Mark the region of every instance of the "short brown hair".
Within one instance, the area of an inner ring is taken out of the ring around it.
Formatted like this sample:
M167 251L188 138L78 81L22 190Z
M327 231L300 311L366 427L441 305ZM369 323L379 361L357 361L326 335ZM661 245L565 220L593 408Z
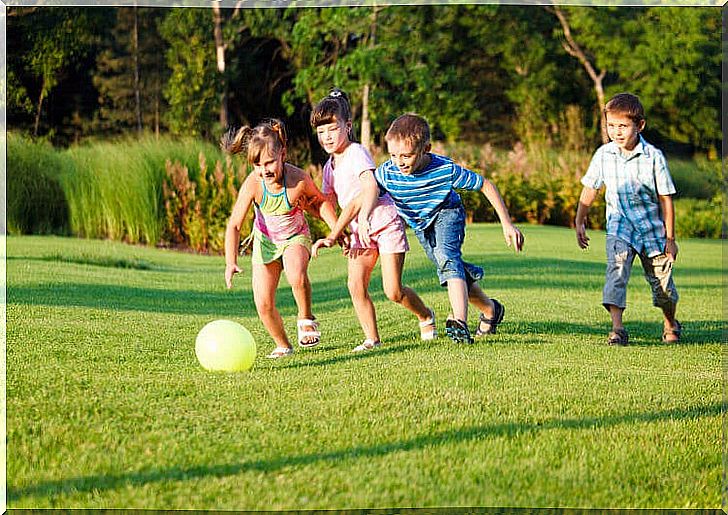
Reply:
M629 93L621 93L612 97L607 103L603 111L604 115L608 113L616 113L624 115L631 119L633 122L638 123L644 120L645 115L643 106L637 96Z
M411 144L417 152L422 151L430 142L430 130L427 121L422 117L413 113L407 113L396 118L390 126L385 135L385 140L387 141L395 139L405 141Z

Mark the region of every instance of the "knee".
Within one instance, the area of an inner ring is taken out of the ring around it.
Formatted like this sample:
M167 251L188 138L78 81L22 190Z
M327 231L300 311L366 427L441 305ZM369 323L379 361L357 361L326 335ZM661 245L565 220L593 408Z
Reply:
M347 283L348 289L352 299L361 299L366 298L368 294L367 289L361 281L349 279Z
M391 301L397 303L401 303L404 297L403 289L401 285L384 285L384 292L387 298Z
M304 273L295 273L297 274L292 274L287 277L288 282L293 290L301 290L306 288L308 284L308 276Z
M273 299L265 298L260 298L256 297L255 300L256 309L258 314L261 318L275 310L275 302Z

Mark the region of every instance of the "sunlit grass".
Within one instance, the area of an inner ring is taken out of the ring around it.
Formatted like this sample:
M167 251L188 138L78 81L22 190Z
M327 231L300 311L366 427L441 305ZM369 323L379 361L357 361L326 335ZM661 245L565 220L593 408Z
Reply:
M624 508L716 508L720 507L721 335L723 328L720 241L683 240L675 276L681 298L678 316L686 328L681 345L660 344L661 322L637 263L631 283L625 319L633 345L622 349L605 346L609 317L600 304L604 265L604 234L592 231L592 249L579 251L572 230L525 225L526 251L518 257L505 247L497 225L468 226L465 257L486 267L483 289L506 304L506 317L497 335L471 346L455 345L444 337L429 343L419 342L415 318L385 299L378 270L371 284L384 343L379 351L357 356L349 350L363 338L346 291L346 261L333 249L311 263L315 313L321 322L324 341L315 349L297 351L290 359L271 362L260 357L274 346L257 317L252 301L248 259L232 291L224 289L223 259L106 242L47 237L8 237L7 361L8 503L10 508L114 508L268 510L462 506ZM220 318L236 319L250 329L257 341L260 355L249 374L217 374L204 371L194 357L194 336L206 322ZM441 327L448 310L447 297L413 237L404 278L435 310ZM296 308L284 279L277 295L288 331L293 334Z

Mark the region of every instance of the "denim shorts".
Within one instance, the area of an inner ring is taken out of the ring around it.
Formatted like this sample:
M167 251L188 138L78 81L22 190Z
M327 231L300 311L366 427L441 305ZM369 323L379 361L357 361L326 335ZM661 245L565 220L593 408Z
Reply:
M614 236L608 235L606 243L607 263L606 280L603 292L603 306L615 305L620 308L626 308L627 284L629 280L634 259L638 256L641 261L645 278L651 287L653 305L660 308L674 307L677 303L679 298L672 276L672 264L664 253L653 257L648 257L643 253L638 254L628 243Z
M448 279L464 279L469 287L483 277L483 268L463 261L461 251L465 233L465 212L463 207L460 205L455 207L444 207L438 211L433 222L425 229L415 233L427 256L436 265L440 286L446 286Z

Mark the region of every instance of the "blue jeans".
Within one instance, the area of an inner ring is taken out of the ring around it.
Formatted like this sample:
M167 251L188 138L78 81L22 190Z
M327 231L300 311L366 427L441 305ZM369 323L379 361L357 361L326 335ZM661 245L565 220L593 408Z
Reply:
M463 206L459 205L454 207L444 207L438 211L433 222L425 229L415 233L427 256L436 265L438 276L441 286L446 286L448 279L460 279L465 280L468 287L483 277L483 268L463 261L461 251L465 233L465 212Z

